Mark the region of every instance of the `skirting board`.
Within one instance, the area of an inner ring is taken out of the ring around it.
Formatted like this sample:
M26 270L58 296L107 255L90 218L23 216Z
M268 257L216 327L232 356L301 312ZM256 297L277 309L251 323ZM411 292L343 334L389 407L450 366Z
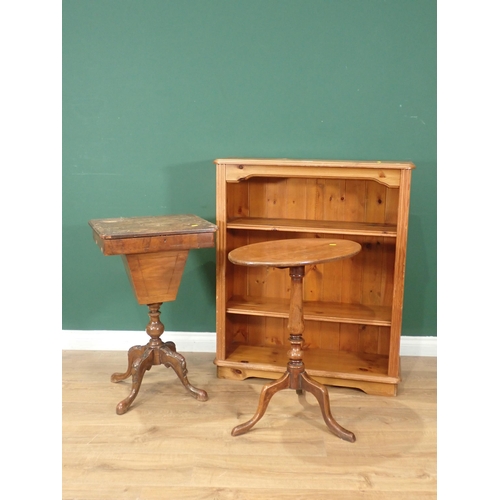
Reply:
M63 330L61 336L62 350L108 350L127 351L133 345L145 345L149 338L144 331L85 331ZM166 341L173 341L179 352L216 352L216 334L212 332L164 332L161 337ZM417 337L401 336L400 356L418 356L437 357L437 337Z

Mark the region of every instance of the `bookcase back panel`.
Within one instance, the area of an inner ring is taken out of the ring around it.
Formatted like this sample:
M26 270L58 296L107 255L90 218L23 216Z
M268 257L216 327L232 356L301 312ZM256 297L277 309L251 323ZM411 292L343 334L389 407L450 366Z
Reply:
M321 301L380 306L388 306L392 305L395 252L395 246L393 238L350 236L348 238L358 242L363 246L361 252L352 258L323 264L307 266L304 281L304 301ZM270 298L289 298L290 288L290 278L287 270L260 266L236 266L228 261L226 270L227 298L230 299L232 295L247 296L258 296ZM311 235L291 232L239 231L228 231L228 251L243 245L278 239L300 238L311 237ZM330 237L332 236L316 234L317 237ZM348 237L334 236L339 240Z
M340 179L262 178L254 178L238 183L227 184L227 216L229 220L242 217L283 218L309 220L322 220L395 224L397 220L397 213L399 189L387 187L375 181L351 179L346 180Z
M346 352L388 355L390 331L389 327L378 327L378 326L322 322L306 320L303 336L304 342L303 349L325 349L338 352ZM287 327L288 318L280 318L238 315L229 315L230 318L226 326L227 339L231 339L226 346L229 354L241 345L245 345L261 347L287 347L289 334Z

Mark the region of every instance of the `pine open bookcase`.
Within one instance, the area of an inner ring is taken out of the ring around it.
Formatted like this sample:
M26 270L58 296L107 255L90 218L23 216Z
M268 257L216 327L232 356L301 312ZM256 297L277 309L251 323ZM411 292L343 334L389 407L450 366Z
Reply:
M217 346L215 361L218 377L236 380L252 377L278 379L286 369L289 348L287 327L290 286L287 271L279 268L237 266L228 261L228 252L248 244L275 239L323 237L345 238L359 243L363 248L355 257L336 262L307 266L304 281L304 363L310 376L322 384L358 388L370 394L395 395L400 377L400 346L411 176L414 164L410 162L270 159L215 159L217 186L217 264L216 323Z

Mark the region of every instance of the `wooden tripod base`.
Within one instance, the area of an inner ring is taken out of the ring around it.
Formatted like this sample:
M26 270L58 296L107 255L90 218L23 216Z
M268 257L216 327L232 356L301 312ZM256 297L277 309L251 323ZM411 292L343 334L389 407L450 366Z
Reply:
M315 396L319 403L324 420L327 426L335 435L344 440L351 442L355 442L355 435L338 424L331 415L328 390L325 386L314 380L306 373L302 357L303 333L304 329L303 312L303 280L305 273L305 266L296 266L288 268L291 279L291 287L290 310L288 328L290 335L289 339L291 348L288 353L289 360L285 374L278 380L264 386L261 393L257 411L251 420L232 429L232 435L237 436L247 432L262 418L273 395L284 389L295 389L299 395L304 391L309 392Z
M261 392L258 408L253 418L246 422L235 427L232 431L232 436L237 436L245 433L251 429L263 416L273 395L284 389L296 389L298 395L305 391L312 393L318 401L325 422L328 428L337 436L344 440L351 442L355 442L355 435L338 424L331 415L330 406L329 395L325 386L310 378L308 374L304 371L304 366L294 366L289 363L287 367L287 372L279 379L271 383L264 386Z
M184 386L194 398L200 401L206 401L208 398L206 391L197 388L190 384L187 377L187 370L185 358L177 352L174 342L164 342L159 339L165 328L159 319L161 303L148 304L150 321L145 331L152 337L147 345L141 346L134 346L128 350L128 367L126 373L116 373L111 376L111 382L117 382L122 381L132 375L132 387L129 396L119 403L116 408L116 413L119 415L126 413L138 394L145 372L149 370L152 366L162 364L167 367L171 367L175 372Z

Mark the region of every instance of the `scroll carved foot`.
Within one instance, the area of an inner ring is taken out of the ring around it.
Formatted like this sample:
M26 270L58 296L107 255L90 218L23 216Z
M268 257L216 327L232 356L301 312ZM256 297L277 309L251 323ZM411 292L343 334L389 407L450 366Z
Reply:
M261 393L257 410L254 416L248 421L233 428L232 433L231 431L232 436L237 436L247 432L262 418L266 410L273 395L277 393L278 391L289 388L290 384L290 375L288 371L283 376L274 382L271 383L264 386Z
M168 345L171 342L166 342L159 350L160 363L165 365L167 367L171 367L176 373L178 377L184 386L190 393L193 397L199 401L208 401L208 396L206 391L194 387L189 381L187 377L188 370L187 370L185 358L174 350L171 350Z
M341 426L335 421L331 414L329 396L326 387L312 379L305 372L301 374L303 390L308 391L316 397L320 406L324 420L327 426L335 435L344 440L351 442L355 442L356 439L354 434Z
M116 408L116 414L121 415L127 412L130 406L135 399L140 388L145 372L153 366L154 362L154 350L149 348L145 348L144 351L140 357L136 358L132 364L131 370L132 378L132 387L129 396L119 403Z

